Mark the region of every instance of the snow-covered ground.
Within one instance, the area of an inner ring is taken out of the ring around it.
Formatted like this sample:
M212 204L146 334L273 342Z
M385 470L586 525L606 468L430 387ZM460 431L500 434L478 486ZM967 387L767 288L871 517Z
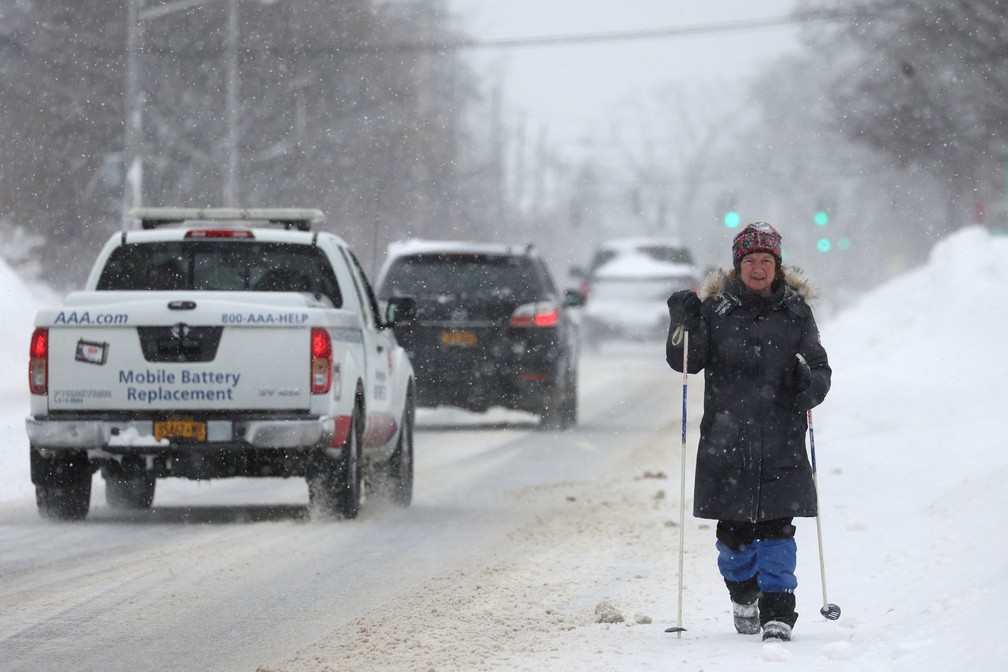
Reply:
M378 605L370 618L349 623L330 640L264 670L378 669L357 655L383 659L386 669L417 670L746 670L757 668L800 670L1000 670L1008 656L1002 612L1008 601L1008 543L1003 536L1008 523L1008 443L997 423L1008 366L1002 343L1008 322L1008 241L969 227L937 244L928 264L879 288L819 327L834 370L833 391L814 415L829 600L844 610L837 623L820 618L821 590L815 521L799 520L799 619L793 642L770 644L732 632L726 593L716 574L712 525L688 518L683 623L688 630L680 637L662 632L677 617L678 472L676 418L661 419L666 434L660 447L641 440L627 449L641 454L640 468L593 484L557 483L554 507L499 547L481 572L448 571L410 599L411 619L392 605ZM0 263L1 294L8 327L0 333L0 420L7 430L0 446L0 503L31 502L24 428L27 349L36 297ZM622 622L598 623L593 611L602 600L571 604L572 586L588 585L606 597ZM532 598L547 609L529 609ZM669 369L670 388L678 381Z

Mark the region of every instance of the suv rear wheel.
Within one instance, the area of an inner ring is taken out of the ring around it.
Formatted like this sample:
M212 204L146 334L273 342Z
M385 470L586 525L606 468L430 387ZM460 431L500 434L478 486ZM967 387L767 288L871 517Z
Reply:
M541 420L540 427L547 430L565 430L577 425L578 410L577 379L576 371L568 369L565 374L563 383L558 383L556 387L552 392L548 401L541 414Z

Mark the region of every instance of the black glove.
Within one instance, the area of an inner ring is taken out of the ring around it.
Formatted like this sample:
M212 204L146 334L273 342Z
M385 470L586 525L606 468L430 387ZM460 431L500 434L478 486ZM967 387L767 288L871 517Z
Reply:
M702 302L694 291L688 290L680 290L675 292L668 298L667 302L670 312L677 306L681 306L682 311L687 317L700 315L701 311Z
M809 366L803 361L799 360L796 365L793 371L792 377L796 390L800 393L808 389L812 382L812 373Z

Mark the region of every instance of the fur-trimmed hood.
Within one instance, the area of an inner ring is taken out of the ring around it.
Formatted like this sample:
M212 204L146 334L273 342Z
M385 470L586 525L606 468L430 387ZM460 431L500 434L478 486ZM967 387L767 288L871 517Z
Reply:
M701 285L698 295L701 300L711 297L718 297L730 288L742 286L739 272L734 268L730 270L718 269L710 272ZM782 266L785 284L806 303L811 306L817 295L817 291L799 268L792 266Z

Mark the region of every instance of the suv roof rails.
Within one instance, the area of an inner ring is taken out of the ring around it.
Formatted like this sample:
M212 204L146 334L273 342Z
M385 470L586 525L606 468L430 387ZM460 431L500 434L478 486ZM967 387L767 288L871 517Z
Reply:
M324 213L316 209L282 208L207 208L141 207L130 209L127 214L131 218L140 220L142 229L147 230L163 226L196 220L213 221L258 221L282 226L286 230L310 231L313 223L324 220Z

